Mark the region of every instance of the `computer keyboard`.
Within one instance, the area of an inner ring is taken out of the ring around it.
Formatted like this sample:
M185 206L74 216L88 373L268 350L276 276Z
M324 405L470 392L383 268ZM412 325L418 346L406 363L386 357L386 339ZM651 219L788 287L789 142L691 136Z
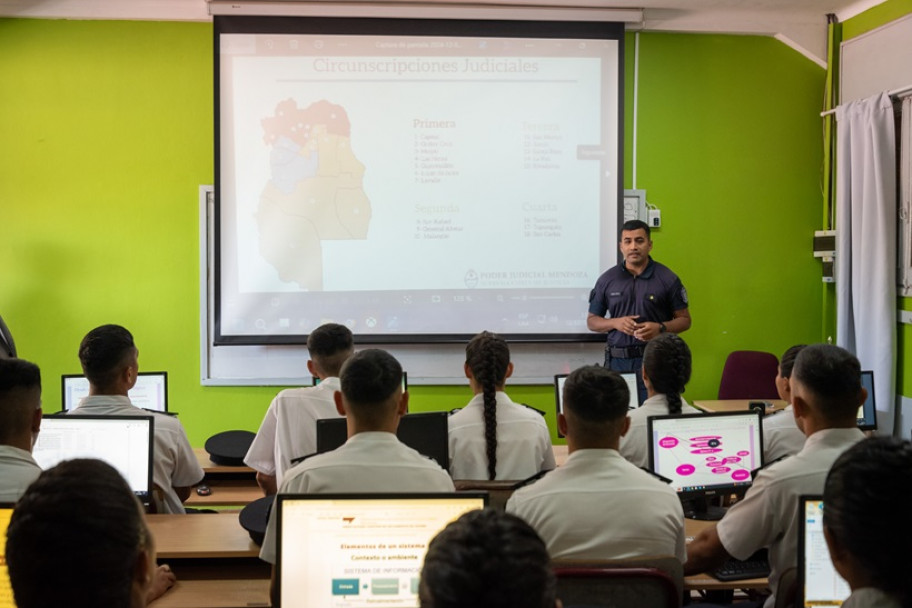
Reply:
M738 560L730 557L723 565L709 573L715 578L721 581L733 581L768 577L770 573L770 568L766 550L761 550L751 556L746 560Z

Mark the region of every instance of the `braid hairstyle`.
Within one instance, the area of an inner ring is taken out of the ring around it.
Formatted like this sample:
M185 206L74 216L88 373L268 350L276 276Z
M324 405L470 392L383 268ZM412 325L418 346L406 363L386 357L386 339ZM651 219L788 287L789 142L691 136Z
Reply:
M668 404L669 414L681 414L682 402L680 394L684 392L686 384L690 380L692 368L691 352L688 346L678 335L671 333L665 333L659 335L648 342L643 355L643 367L655 392L665 394Z
M904 608L912 608L912 579L909 575L907 551L912 544L912 520L903 513L893 517L884 516L908 504L908 494L912 478L912 442L891 437L872 437L855 444L840 456L829 471L823 492L824 506L823 523L833 539L846 550L871 581L872 585L894 596Z
M490 332L484 331L472 338L466 348L466 361L475 379L482 386L484 405L484 421L489 480L494 480L496 475L497 424L496 413L496 389L504 383L510 360L509 348L503 339Z

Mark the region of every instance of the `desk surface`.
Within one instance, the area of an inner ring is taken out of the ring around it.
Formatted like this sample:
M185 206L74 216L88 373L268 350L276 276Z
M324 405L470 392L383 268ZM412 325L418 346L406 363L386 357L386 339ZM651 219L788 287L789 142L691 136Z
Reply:
M169 562L177 578L176 585L160 598L150 604L151 608L243 608L269 606L270 565L257 559L212 560L174 560Z
M232 466L220 465L212 462L208 453L204 448L193 448L196 459L207 475L214 474L235 474L239 473L255 475L255 471L251 468L246 466Z
M760 590L768 588L769 583L767 578L752 579L722 582L705 573L695 575L685 576L684 581L685 590L720 590L753 589ZM688 540L694 538L704 529L714 524L715 522L685 519L685 534Z
M748 410L748 404L752 401L767 401L773 405L767 408L766 414L770 414L783 409L789 404L782 400L759 400L737 399L735 400L696 400L691 404L696 408L708 412L715 413L744 411Z
M157 553L160 560L172 558L224 558L255 557L259 556L259 547L252 542L247 531L242 528L238 519L238 513L202 513L200 514L163 514L147 515L146 519L155 543Z
M195 487L191 492L190 496L185 502L186 507L207 508L215 506L230 506L234 507L243 506L265 496L254 480L234 479L224 480L216 478L204 480L204 484L209 487L211 493L207 496L202 496L197 493Z

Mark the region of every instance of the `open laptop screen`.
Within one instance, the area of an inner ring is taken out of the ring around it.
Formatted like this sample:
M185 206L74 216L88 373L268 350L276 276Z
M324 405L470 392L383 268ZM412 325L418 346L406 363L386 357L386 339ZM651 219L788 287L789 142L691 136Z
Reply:
M15 604L13 600L13 595L8 573L5 556L6 533L13 510L12 505L4 504L0 506L0 608L15 608Z
M442 493L438 494L405 494L277 495L277 547L276 578L281 608L344 607L387 606L392 607L417 607L419 576L429 542L441 529L467 511L484 508L488 495L481 493Z
M628 403L628 409L634 409L639 406L636 379L636 373L625 373L617 372L626 381L630 395ZM556 409L557 413L563 413L563 390L566 379L569 374L556 374L554 378Z
M820 496L800 496L799 501L798 577L798 587L801 601L799 605L804 607L839 606L851 593L848 583L838 574L833 566L823 532L823 514L824 504Z
M71 415L44 418L33 451L33 457L42 469L47 469L62 461L77 458L95 458L105 461L118 470L143 504L149 504L151 499L152 477L153 433L154 427L153 416L92 416Z
M167 372L139 372L135 386L127 392L132 404L143 409L161 412L168 412L167 393ZM79 375L62 375L62 390L63 410L68 411L78 406L81 399L89 395L89 383L85 376Z
M873 371L861 371L861 378L862 385L867 391L867 398L858 411L857 420L858 428L862 430L876 430L877 426L876 417L876 404L874 388Z

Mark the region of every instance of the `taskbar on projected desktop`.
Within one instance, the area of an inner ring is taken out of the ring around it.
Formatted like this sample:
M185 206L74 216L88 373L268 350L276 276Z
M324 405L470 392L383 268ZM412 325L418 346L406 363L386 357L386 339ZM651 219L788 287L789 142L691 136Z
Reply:
M483 329L520 340L533 341L575 341L604 338L590 333L586 325L589 289L574 288L543 290L454 290L399 292L364 292L243 294L216 310L216 344L301 344L310 332L321 324L332 321L345 325L364 342L459 342Z
M473 337L473 333L456 334L363 334L353 332L358 343L363 344L398 344L465 343ZM216 334L214 345L218 346L295 345L306 344L308 335L232 335ZM604 335L591 332L583 333L540 333L518 334L495 331L499 336L510 342L545 342L562 343L585 342L604 342Z

